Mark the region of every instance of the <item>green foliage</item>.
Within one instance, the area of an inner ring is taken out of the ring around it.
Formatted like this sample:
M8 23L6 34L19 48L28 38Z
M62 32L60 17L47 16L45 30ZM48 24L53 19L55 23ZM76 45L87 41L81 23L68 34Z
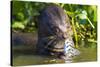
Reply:
M13 28L17 28L24 29L26 27L20 22L15 22L12 26Z
M94 5L88 6L90 5L78 5L74 4L76 5L68 4L70 5L67 4L63 5L65 4L61 4L61 7L63 7L67 15L68 14L70 16L71 20L72 28L73 28L74 36L76 47L77 49L81 43L82 45L82 41L85 41L86 43L85 44L89 43L87 42L93 43L95 43L96 45L97 41L97 7ZM91 45L92 47L95 45Z
M11 9L12 7L12 21L11 26L14 31L20 31L29 32L33 32L37 30L37 29L36 26L37 28L36 22L37 24L37 16L39 15L39 11L46 7L47 6L44 6L48 4L39 2L34 2L20 1L12 1L11 4L12 4Z
M96 45L97 41L97 6L93 5L86 5L70 4L54 3L55 4L61 6L64 10L66 14L68 14L71 20L72 27L74 34L74 40L77 48L78 47L84 42L82 41L87 41L91 43L95 43ZM21 30L19 31L29 32L33 32L37 31L37 17L40 13L38 12L40 11L46 7L46 6L51 5L53 4L51 3L35 2L19 1L12 1L12 7L11 5L12 11L12 21L11 26L13 30L17 31ZM95 45L91 46L94 47L95 47Z

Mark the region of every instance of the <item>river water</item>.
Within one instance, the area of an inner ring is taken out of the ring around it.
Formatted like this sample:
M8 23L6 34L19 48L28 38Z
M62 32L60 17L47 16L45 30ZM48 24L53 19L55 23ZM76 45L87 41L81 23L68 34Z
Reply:
M43 56L37 55L35 54L33 49L35 49L33 47L29 46L17 46L15 47L16 46L12 47L12 62L14 66L18 66L29 65L34 65L49 64L64 63L70 63L83 62L96 61L97 59L97 52L96 48L79 48L80 53L81 52L79 56L73 57L72 60L69 60L65 62L66 61L59 59L54 58L56 57L48 56Z

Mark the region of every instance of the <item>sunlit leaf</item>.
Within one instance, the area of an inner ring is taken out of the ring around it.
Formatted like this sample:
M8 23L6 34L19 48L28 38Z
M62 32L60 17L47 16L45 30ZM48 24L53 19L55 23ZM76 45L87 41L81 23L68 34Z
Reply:
M78 14L78 17L81 19L86 19L88 17L84 14Z
M84 9L82 12L82 14L87 15L87 13Z
M17 28L24 29L25 27L22 23L18 22L15 22L12 26L12 28Z

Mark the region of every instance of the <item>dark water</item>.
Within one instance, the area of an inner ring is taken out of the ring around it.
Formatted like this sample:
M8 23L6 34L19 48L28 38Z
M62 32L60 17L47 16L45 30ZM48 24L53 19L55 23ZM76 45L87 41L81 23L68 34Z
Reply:
M16 46L15 48L14 46L12 50L13 52L12 56L13 54L13 59L12 57L13 61L12 62L14 66L15 66L19 65L17 66L22 65L35 65L39 64L37 65L43 64L47 64L62 63L71 63L69 62L75 63L73 62L77 63L75 62L81 62L96 61L97 59L97 53L96 48L81 48L79 49L81 53L80 55L72 58L72 60L64 62L64 60L58 59L54 58L56 57L48 56L43 56L37 55L35 54L33 48L34 50L34 48L30 46L31 47L27 46Z

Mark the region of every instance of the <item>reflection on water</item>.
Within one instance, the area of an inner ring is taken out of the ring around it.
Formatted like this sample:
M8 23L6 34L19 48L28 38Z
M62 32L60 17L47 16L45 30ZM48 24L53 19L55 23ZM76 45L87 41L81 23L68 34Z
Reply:
M21 55L23 56L19 56L15 58L14 59L14 65L34 65L39 64L37 65L41 64L45 64L56 63L64 63L64 61L63 60L53 59L55 58L46 57L35 55Z
M96 61L97 59L97 49L95 48L81 48L79 49L81 52L82 53L78 56L74 58L73 57L73 62L85 62L88 61L86 62L91 61Z
M14 66L19 65L34 65L39 64L37 65L42 64L46 64L61 63L65 63L64 60L58 59L54 58L56 57L48 56L43 56L37 55L35 54L33 48L34 50L34 48L26 46L16 46L18 47L13 47L13 59L12 57L13 61L13 64ZM81 53L80 55L70 59L71 60L66 61L66 63L75 62L81 62L92 61L96 61L97 60L96 55L97 57L97 53L95 52L97 52L95 48L81 48L79 49Z

